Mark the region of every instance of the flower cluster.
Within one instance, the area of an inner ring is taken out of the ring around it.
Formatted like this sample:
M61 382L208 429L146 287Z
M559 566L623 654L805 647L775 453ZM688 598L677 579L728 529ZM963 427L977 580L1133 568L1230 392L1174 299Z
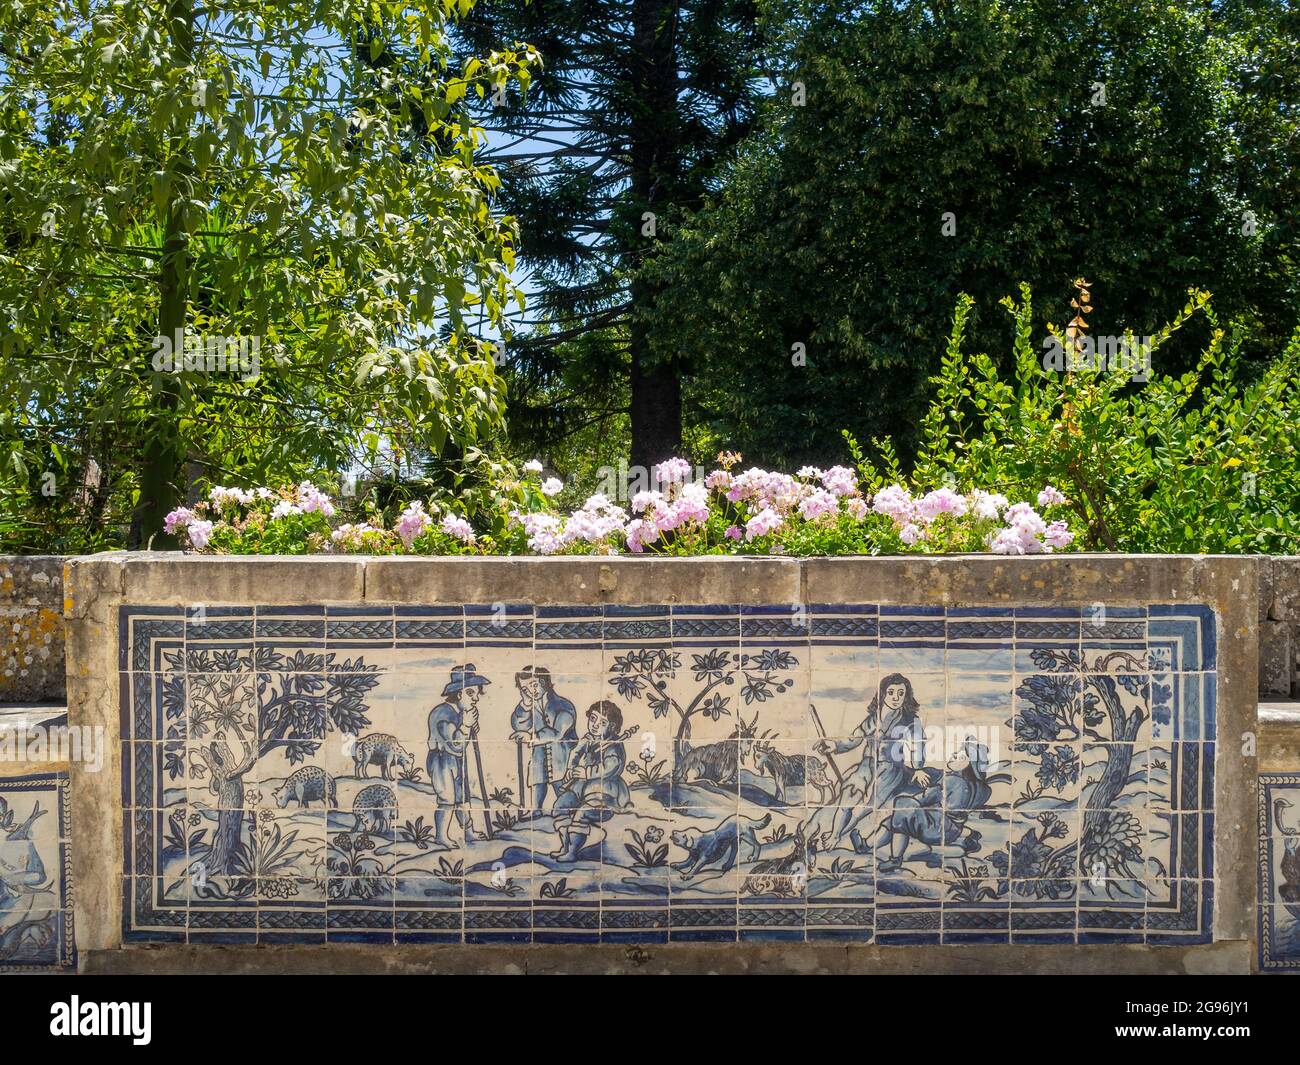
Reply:
M213 487L206 502L171 512L165 526L196 551L312 551L438 554L467 553L612 554L624 551L679 554L730 553L820 554L981 551L1003 554L1034 554L1065 550L1073 541L1065 495L1050 484L1037 493L1036 503L1010 501L1006 495L977 488L962 492L952 483L919 493L898 482L867 491L852 468L805 466L793 475L756 468L739 469L740 455L719 455L720 466L698 481L689 462L675 457L653 468L653 487L636 492L625 507L598 492L566 514L553 501L565 486L556 478L545 478L540 461L525 463L522 474L494 497L496 519L488 533L477 533L469 520L429 501L413 500L388 524L377 514L331 528L328 520L337 513L333 502L310 482L280 490Z

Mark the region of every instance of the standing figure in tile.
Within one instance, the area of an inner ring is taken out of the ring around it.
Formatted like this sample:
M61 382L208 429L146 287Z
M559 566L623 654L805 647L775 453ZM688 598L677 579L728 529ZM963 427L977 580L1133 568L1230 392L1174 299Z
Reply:
M924 767L925 755L924 730L920 717L920 705L914 696L912 682L904 674L892 673L883 678L867 709L866 715L847 740L820 740L814 748L826 757L862 748L859 764L844 777L843 791L832 832L832 843L837 842L848 832L856 850L863 851L863 846L856 825L874 809L886 814L900 795L917 793L930 785L931 777Z
M454 845L445 835L448 810L455 810L467 844L475 840L469 812L465 805L468 798L466 754L478 729L478 705L484 686L491 682L477 673L473 663L452 668L450 680L442 692L443 700L430 712L428 720L428 751L426 769L438 806L434 814L434 839L437 846L449 849Z
M586 717L586 734L573 751L552 810L560 846L549 856L563 862L575 862L593 827L609 819L615 812L631 805L630 792L622 776L626 763L626 756L621 709L611 701L603 700L590 705Z
M529 666L517 673L515 680L521 698L511 716L512 741L530 747L522 768L527 779L520 779L520 801L522 805L531 794L531 808L522 814L524 820L542 815L549 787L553 787L557 799L577 739L576 712L572 702L559 695L554 689L549 669Z

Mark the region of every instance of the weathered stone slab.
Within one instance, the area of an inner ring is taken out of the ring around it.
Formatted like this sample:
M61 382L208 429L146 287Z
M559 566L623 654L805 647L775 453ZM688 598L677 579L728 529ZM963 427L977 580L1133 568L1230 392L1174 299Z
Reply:
M61 703L64 698L64 630L62 614L62 558L51 556L0 556L0 703Z

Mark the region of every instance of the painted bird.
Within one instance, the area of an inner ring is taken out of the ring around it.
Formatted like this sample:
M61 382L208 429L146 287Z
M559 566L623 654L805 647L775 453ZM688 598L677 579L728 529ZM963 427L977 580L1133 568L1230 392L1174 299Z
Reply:
M1283 811L1292 807L1292 803L1279 796L1274 803L1274 824L1289 836L1285 840L1283 854L1280 865L1283 881L1278 887L1278 895L1285 903L1300 903L1300 837L1289 833L1293 831L1285 826Z
M41 816L46 812L41 810L39 801L35 803L32 812L26 820L20 825L15 826L16 817L4 798L0 796L0 830L5 831L7 841L22 840L29 840L31 825Z

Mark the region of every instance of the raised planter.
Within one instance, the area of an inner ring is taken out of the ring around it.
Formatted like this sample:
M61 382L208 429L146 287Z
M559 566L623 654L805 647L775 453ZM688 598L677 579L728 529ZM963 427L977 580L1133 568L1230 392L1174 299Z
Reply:
M336 951L335 957L470 968L501 964L496 947L532 944L528 965L554 965L557 955L617 968L635 945L674 968L843 966L900 968L1061 967L1162 971L1245 970L1253 953L1256 761L1239 740L1255 726L1258 620L1255 560L1232 557L948 557L892 559L491 559L223 558L109 553L67 564L70 720L118 737L101 774L72 766L78 941L92 967L129 967L131 946L166 943L176 961L208 943L242 948L227 965L255 965L268 948Z

